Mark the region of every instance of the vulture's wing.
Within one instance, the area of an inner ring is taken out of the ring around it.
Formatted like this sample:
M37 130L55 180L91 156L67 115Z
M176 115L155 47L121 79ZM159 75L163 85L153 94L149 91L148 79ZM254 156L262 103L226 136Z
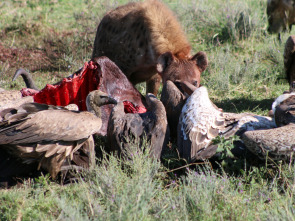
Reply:
M179 119L178 132L178 147L181 155L185 158L190 160L194 160L197 156L198 152L204 150L210 144L212 139L219 135L221 128L224 128L225 120L222 112L212 105L212 103L209 98L206 88L200 87L195 91L187 101L183 108Z
M87 138L98 131L101 125L101 120L94 115L88 112L76 112L64 110L46 110L33 113L25 112L21 112L6 114L0 125L0 144L13 144L36 143L44 141L73 141Z
M249 150L262 159L266 159L268 157L275 160L288 159L294 154L295 150L295 124L291 123L287 125L277 128L270 129L264 130L248 131L243 134L242 139Z

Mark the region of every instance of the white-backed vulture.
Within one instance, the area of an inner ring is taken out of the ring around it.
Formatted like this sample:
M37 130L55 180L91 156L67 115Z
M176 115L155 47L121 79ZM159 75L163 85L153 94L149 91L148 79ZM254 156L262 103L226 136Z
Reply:
M6 109L0 112L0 119L2 119L0 123L0 151L6 151L24 164L29 164L38 162L38 169L41 168L49 172L54 180L64 164L72 163L79 166L86 167L93 163L94 151L94 144L92 135L98 132L102 124L100 109L99 107L106 104L117 103L114 99L110 98L107 94L97 90L91 92L87 97L87 105L90 112L86 111L82 112L68 110L62 107L36 103L27 103L15 108ZM0 175L5 173L5 163L0 170ZM18 171L11 171L17 174Z
M150 146L150 155L158 159L161 157L162 151L167 144L169 137L169 130L166 117L166 112L164 107L161 101L156 98L153 94L146 95L147 108L147 112L138 114L124 113L124 106L122 102L119 102L112 110L109 121L108 126L108 131L107 135L108 139L109 147L108 151L112 152L115 151L120 155L124 150L128 150L129 143L129 139L136 142L140 146L142 145L144 140L148 141Z
M164 83L161 95L161 100L165 108L167 116L168 126L169 124L170 133L171 137L176 138L177 134L177 127L180 114L183 106L187 98L182 89L180 86L180 83L175 83L169 80Z
M194 86L190 83L186 81L181 81L177 80L175 83L169 80L164 83L161 95L161 99L160 99L165 107L167 116L168 123L170 131L170 136L176 138L177 136L177 129L179 117L183 106L184 105L186 100L195 90L199 84L199 82L195 82Z
M290 123L295 123L295 92L290 92L292 93L288 93L280 95L273 103L272 106L272 111L274 116L275 122L277 126L278 127L286 125Z
M276 128L264 130L248 131L242 135L242 139L245 145L249 150L260 158L263 159L269 158L273 160L288 160L294 155L295 151L295 123L290 123L287 125Z
M263 117L248 113L234 114L236 113L224 113L213 104L209 98L207 89L203 85L195 90L191 96L187 100L183 108L179 119L178 130L178 148L180 156L188 160L189 162L197 160L202 160L205 158L209 158L215 154L217 147L212 146L212 139L218 136L221 136L227 138L235 134L240 135L244 132L250 130L255 130L261 128L273 128L275 125L272 119L268 117Z

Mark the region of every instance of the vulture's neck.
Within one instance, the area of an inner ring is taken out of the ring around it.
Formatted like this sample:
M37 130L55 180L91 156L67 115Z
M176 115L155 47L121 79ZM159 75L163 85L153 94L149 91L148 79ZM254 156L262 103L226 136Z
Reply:
M101 113L100 106L96 105L92 102L91 101L90 105L87 105L87 110L92 113L94 114L99 118L101 118Z

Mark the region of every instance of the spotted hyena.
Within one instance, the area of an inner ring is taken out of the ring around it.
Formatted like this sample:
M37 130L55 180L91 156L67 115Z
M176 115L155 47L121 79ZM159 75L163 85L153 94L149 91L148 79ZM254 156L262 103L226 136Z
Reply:
M279 35L278 36L280 40L280 31L281 32L285 32L283 31L291 30L292 25L295 24L295 0L268 0L267 3L267 10L268 22L269 26L268 27L268 31L271 33L278 33Z
M115 62L132 83L135 84L146 81L147 83L147 92L157 94L160 84L162 78L164 82L169 79L173 81L178 80L186 80L198 86L200 82L200 75L206 68L208 64L206 52L200 52L193 56L190 55L191 47L181 26L171 10L158 0L147 0L143 2L132 2L114 9L106 14L101 21L97 29L92 58L100 56L106 56Z

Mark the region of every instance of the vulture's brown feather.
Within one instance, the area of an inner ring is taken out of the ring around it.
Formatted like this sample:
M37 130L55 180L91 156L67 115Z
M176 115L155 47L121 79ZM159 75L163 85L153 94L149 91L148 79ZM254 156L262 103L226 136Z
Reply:
M100 130L102 124L100 110L100 106L111 103L116 104L115 100L107 96L107 94L100 91L92 91L87 97L87 101L92 110L82 112L66 110L65 108L42 104L34 103L25 104L18 107L0 112L0 116L3 116L0 125L0 152L7 152L21 161L25 164L37 162L39 167L49 172L54 179L60 171L62 166L65 161L72 161L75 154L75 162L80 162L80 158L76 152L85 153L81 156L82 162L93 162L94 150L94 144L92 135L96 133ZM92 159L87 161L85 156ZM0 168L0 171L5 170L5 168ZM14 174L19 174L15 170ZM96 99L95 103L92 99ZM79 151L81 148L83 151Z
M187 98L187 94L185 94L183 89L182 88L181 82L175 82L175 83L169 80L168 80L164 83L161 95L161 100L165 108L167 116L167 119L170 130L171 137L176 137L177 135L177 127L180 114L183 106Z
M290 123L295 123L295 92L290 92L292 93L287 93L279 96L273 103L272 106L272 110L274 115L275 121L277 126L282 126L286 125Z
M238 114L232 113L224 113L213 104L209 98L207 89L202 86L197 88L187 100L184 106L183 106L178 125L178 148L180 155L189 161L200 160L204 160L204 157L209 158L214 155L217 147L210 147L212 144L212 139L218 136L222 136L226 138L236 134L240 135L246 131L264 128L272 128L275 126L272 119L247 113ZM201 153L207 151L203 154Z
M147 94L146 99L148 112L139 114L124 113L124 107L121 102L116 105L113 109L110 116L108 127L108 139L109 147L108 151L116 151L120 154L123 150L127 150L129 145L129 139L133 139L135 142L139 142L140 147L145 139L150 143L150 154L158 159L161 157L162 150L167 144L169 135L169 131L166 116L166 112L164 107L162 103L152 94Z
M271 158L273 160L289 160L294 156L295 150L295 124L292 123L276 128L264 130L250 131L245 132L242 136L242 140L243 140L247 148L261 159Z

